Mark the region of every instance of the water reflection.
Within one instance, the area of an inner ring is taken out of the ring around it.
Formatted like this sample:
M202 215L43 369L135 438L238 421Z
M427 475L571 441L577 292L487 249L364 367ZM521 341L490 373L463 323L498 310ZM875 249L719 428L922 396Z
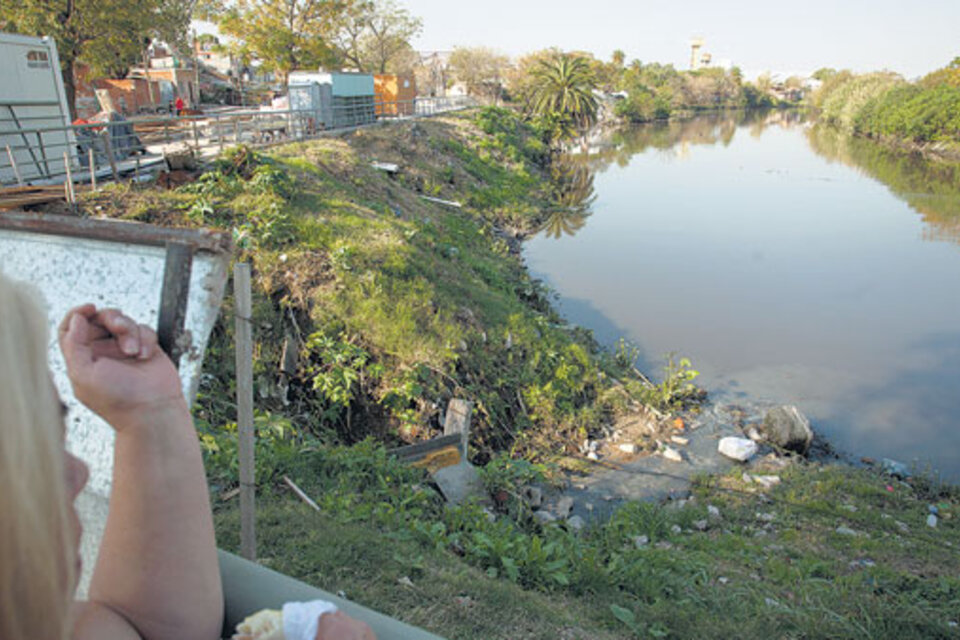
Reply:
M614 164L622 168L628 165L632 156L653 149L683 159L688 158L692 148L698 146L730 145L740 127L746 127L751 137L759 137L770 127L791 127L806 120L804 112L774 110L770 111L731 111L706 115L690 119L654 123L615 131L603 140L596 140L589 150L589 167L595 171L602 171Z
M594 187L594 173L581 158L567 156L555 160L551 168L552 188L552 207L539 231L548 237L558 239L566 235L572 236L583 227L592 212L591 207L596 198Z
M846 135L829 126L817 125L807 129L807 138L814 151L832 161L836 161L859 170L889 187L891 192L920 214L928 227L924 234L925 239L960 243L960 164L928 160L918 154L895 150L871 141Z

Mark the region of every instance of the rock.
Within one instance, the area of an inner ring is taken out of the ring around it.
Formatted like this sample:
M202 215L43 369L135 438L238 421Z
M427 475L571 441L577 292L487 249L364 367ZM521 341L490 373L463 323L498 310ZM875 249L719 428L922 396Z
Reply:
M668 541L661 541L654 544L655 548L663 550L669 550L673 548L673 544Z
M636 548L642 548L646 547L649 543L649 537L645 535L640 535L632 537L633 542Z
M752 481L760 485L765 489L769 489L781 482L781 477L774 475L755 475L752 477Z
M401 585L410 588L414 588L415 586L411 579L407 576L403 576L396 581Z
M763 437L760 433L755 426L750 426L745 433L748 438L756 442L762 441Z
M765 513L761 512L756 512L756 518L764 522L772 522L776 517L774 513L770 512Z
M756 443L751 440L737 437L730 436L720 439L718 446L718 451L723 455L736 461L745 462L751 458L757 453L758 447Z
M558 500L555 509L557 515L561 518L567 518L572 512L574 504L574 499L568 496L564 496Z
M932 528L936 528L938 521L937 516L933 514L929 514L926 520L927 526Z
M725 585L729 583L729 578L722 576L717 578L717 582L722 585Z
M533 486L526 486L523 490L523 496L528 505L535 510L540 507L542 503L542 491L539 487Z
M796 452L802 455L806 455L813 440L813 433L808 419L794 405L784 405L770 410L766 415L760 429L761 434L765 440L779 447Z
M689 445L689 438L674 435L669 439L674 443L683 446Z
M721 518L720 510L716 507L712 505L708 505L707 508L708 516L712 518L719 519Z
M904 533L909 533L909 529L908 525L900 521L895 521L895 523L899 530Z
M551 522L556 521L556 517L550 511L541 510L533 513L534 519L538 521L541 525L545 525Z
M487 493L475 467L468 462L463 461L458 464L440 469L432 475L448 503L456 505L471 497L482 497Z
M666 445L661 451L661 455L666 459L675 462L682 462L683 458L680 452Z
M599 457L596 451L589 451L586 457L591 460L596 461L600 458Z
M705 531L708 527L708 521L704 519L705 520L698 520L693 522L693 527L699 531Z
M623 452L629 454L637 454L637 445L632 443L626 443L618 445L618 449Z
M855 536L860 535L856 531L850 528L844 526L840 526L835 530L837 534L847 536Z
M682 533L682 530L680 526L675 524L676 525L672 525L670 529L673 534L678 534Z
M881 470L889 475L899 478L904 479L911 477L911 474L906 464L889 458L885 458L881 460Z
M566 523L569 529L574 532L578 532L582 531L586 524L583 518L577 515L574 515L566 520Z

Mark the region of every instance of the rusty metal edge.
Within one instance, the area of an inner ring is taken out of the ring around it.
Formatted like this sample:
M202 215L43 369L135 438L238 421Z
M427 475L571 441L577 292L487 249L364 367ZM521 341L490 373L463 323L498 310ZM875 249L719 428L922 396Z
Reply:
M388 456L395 456L402 461L406 461L427 455L432 452L437 451L450 446L455 446L459 447L461 443L461 434L458 433L454 434L441 436L428 441L400 447L386 451Z
M168 242L185 244L198 251L205 251L218 254L231 252L234 246L229 234L217 231L163 227L137 222L103 219L96 219L17 211L0 211L0 229L90 239L129 244L165 247Z

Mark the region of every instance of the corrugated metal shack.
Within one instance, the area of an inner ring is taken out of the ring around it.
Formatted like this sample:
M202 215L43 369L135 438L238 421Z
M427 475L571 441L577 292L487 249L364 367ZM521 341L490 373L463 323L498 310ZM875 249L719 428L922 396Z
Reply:
M7 184L46 178L64 172L63 152L67 152L70 163L76 165L76 142L72 132L63 129L71 124L55 42L49 37L42 38L0 33L0 64L3 80L0 84L0 183Z
M308 110L318 112L317 125L326 128L337 128L371 123L376 120L374 83L374 77L369 74L347 72L295 71L290 73L288 81L290 108L296 110Z
M379 74L374 76L375 86L376 112L378 117L403 116L409 116L415 114L415 102L417 95L416 77L411 74L404 75L388 74Z

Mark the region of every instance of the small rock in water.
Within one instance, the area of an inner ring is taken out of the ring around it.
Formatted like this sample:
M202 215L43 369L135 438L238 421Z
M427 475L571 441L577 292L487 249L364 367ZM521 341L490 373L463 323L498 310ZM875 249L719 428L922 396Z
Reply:
M571 514L574 504L574 499L568 496L564 496L558 500L555 510L560 517L565 518Z
M928 515L926 522L929 527L934 528L938 525L938 520L937 516L932 513Z
M749 439L729 436L722 438L719 442L718 447L718 451L723 455L734 460L742 462L746 462L756 454L758 449L757 443Z
M795 405L784 405L770 410L766 415L763 422L760 426L764 439L777 446L805 455L809 449L814 437L809 421L799 410Z
M642 548L646 547L649 543L649 537L645 535L641 535L633 537L633 542L636 548Z
M675 435L670 438L673 443L683 446L689 445L689 438L684 437Z
M619 450L625 453L630 454L635 454L637 451L637 445L632 443L625 443L618 446Z
M586 524L583 518L577 515L575 515L569 518L568 518L566 522L568 527L575 532L580 532L584 528Z
M892 476L897 477L902 479L909 478L911 474L908 467L904 463L888 458L881 459L881 467L882 471Z
M840 526L835 530L837 534L848 536L856 536L859 534L854 530L844 526Z
M708 514L710 517L719 519L721 516L719 509L713 505L708 505L707 508Z
M533 516L539 523L543 525L547 524L556 520L556 518L551 512L543 510L538 511L534 512Z
M666 446L662 449L661 454L665 459L670 460L674 462L682 462L683 458L679 451L670 447Z

